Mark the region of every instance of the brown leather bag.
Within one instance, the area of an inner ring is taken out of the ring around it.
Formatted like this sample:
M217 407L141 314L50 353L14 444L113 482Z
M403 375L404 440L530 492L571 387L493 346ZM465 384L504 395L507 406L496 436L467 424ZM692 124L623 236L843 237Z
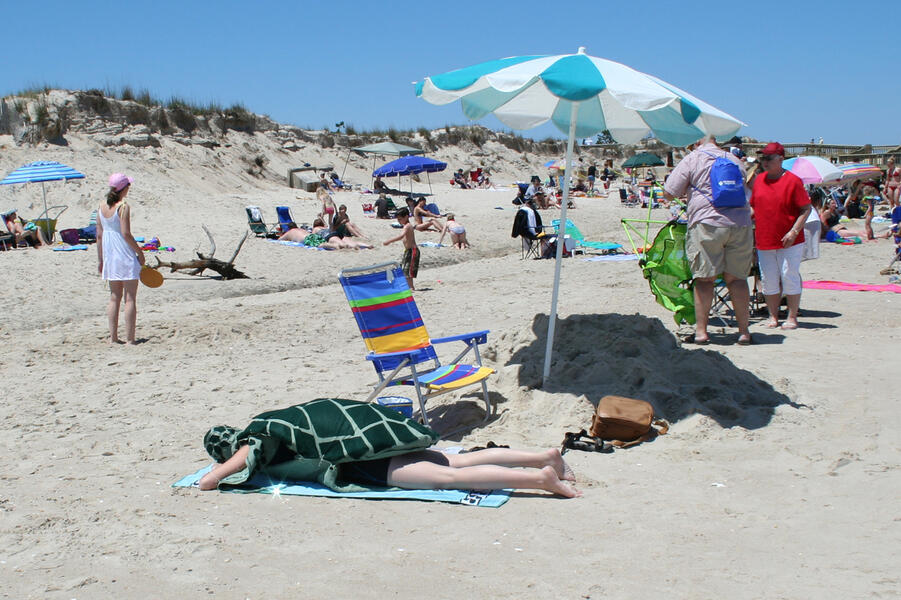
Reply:
M667 433L669 426L665 420L655 420L653 406L646 401L618 396L605 396L600 399L589 430L590 435L605 440L609 440L614 446L623 447L629 447Z

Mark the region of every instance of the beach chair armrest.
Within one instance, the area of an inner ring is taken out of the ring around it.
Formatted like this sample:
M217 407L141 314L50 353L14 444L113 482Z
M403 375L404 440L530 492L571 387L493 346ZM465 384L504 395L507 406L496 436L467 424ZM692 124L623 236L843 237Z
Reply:
M467 341L474 340L476 344L483 344L487 343L487 335L490 330L483 330L481 331L438 338L433 338L430 340L432 344L437 344L458 341Z
M422 349L412 349L408 350L404 350L395 352L381 353L375 353L371 352L365 356L365 359L371 361L376 361L390 358L411 357L422 351Z

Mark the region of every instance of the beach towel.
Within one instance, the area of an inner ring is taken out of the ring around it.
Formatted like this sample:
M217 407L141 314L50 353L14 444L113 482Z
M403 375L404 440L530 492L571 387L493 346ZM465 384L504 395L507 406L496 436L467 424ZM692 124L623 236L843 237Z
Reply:
M859 284L846 282L823 280L812 280L803 282L801 287L809 289L822 289L844 291L867 291L888 292L901 293L901 285L895 284Z
M583 261L590 261L594 262L601 261L608 261L612 262L638 260L638 254L612 254L610 255L605 255L593 256L588 258L584 258Z
M273 483L269 478L257 474L240 487L222 490L229 493L257 493L277 495L291 495L386 500L410 500L437 501L492 508L500 507L509 500L510 490L494 490L490 492L455 490L409 490L398 488L365 488L361 491L353 492L339 492L317 483L289 481ZM173 483L172 487L194 487L202 476L214 466L209 465Z
M265 241L287 246L303 248L314 250L330 250L329 248L317 247L312 247L307 245L302 242L282 241L274 239L269 239Z
M419 243L419 247L423 247L439 248L448 247L442 244L434 242L427 241L425 242Z
M55 251L64 251L83 250L87 250L88 246L84 244L78 244L74 245L68 245L54 246L52 249Z

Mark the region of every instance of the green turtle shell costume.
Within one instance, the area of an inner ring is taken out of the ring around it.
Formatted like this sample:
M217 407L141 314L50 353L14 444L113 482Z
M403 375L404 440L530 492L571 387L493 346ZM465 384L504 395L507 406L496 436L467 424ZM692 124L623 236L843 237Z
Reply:
M287 408L265 412L256 416L244 430L223 426L212 427L204 437L204 447L216 462L226 462L243 444L250 447L244 469L221 480L218 486L223 489L242 485L256 473L264 473L276 481L316 481L336 491L360 491L362 487L339 480L339 463L387 458L427 448L440 439L436 432L392 410L376 404L343 399L321 398Z

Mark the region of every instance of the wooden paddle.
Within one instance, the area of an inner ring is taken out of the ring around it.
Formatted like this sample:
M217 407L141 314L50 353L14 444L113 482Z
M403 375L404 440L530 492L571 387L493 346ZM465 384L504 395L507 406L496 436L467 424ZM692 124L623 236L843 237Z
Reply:
M158 288L164 283L164 276L156 269L143 264L140 275L140 281L149 288Z

